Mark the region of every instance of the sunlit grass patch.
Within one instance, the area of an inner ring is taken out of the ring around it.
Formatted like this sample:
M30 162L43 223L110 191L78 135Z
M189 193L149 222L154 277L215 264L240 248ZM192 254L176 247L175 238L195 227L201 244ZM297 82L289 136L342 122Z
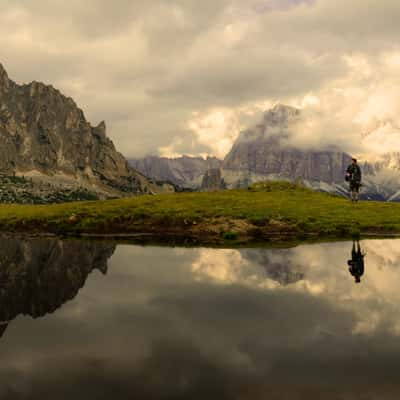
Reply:
M249 189L216 192L167 194L154 196L150 195L105 201L90 201L41 206L21 205L0 205L0 228L4 230L49 231L60 233L116 233L178 229L184 230L199 224L212 224L216 221L244 221L253 227L253 232L282 231L289 228L300 233L312 233L346 235L354 231L400 232L400 204L377 202L362 202L354 204L343 198L313 191L301 186L286 182L268 182L255 185ZM228 231L240 237L240 232Z

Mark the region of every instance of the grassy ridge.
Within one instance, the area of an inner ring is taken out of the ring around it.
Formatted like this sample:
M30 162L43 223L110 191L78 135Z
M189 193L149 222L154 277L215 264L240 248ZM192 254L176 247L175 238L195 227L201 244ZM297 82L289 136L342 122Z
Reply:
M141 233L169 237L177 236L197 238L199 242L215 241L219 238L248 240L286 234L298 236L309 234L325 236L348 235L355 231L381 233L400 233L400 204L377 202L362 202L355 204L345 199L316 192L285 182L257 184L248 190L237 190L208 193L186 193L136 197L116 200L83 202L41 206L15 205L0 205L0 229L4 231L44 232L62 234L74 234L91 233L96 234Z

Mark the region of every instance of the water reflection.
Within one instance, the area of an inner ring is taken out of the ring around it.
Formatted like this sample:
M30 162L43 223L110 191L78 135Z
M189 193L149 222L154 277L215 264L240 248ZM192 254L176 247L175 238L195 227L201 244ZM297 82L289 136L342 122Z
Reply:
M335 243L301 246L291 249L249 249L241 250L157 248L153 247L119 246L110 260L106 279L98 273L91 274L77 296L52 314L35 320L28 316L15 318L0 342L0 398L21 399L129 399L288 399L398 399L400 394L397 369L400 364L400 268L400 241L361 241L360 248L368 254L368 273L362 277L363 285L355 285L345 265L353 243ZM48 264L48 276L55 276L54 292L66 287L79 287L83 280L72 276L86 273L75 270L59 275L49 270L69 268L71 256L86 272L101 264L104 271L114 246L91 250L84 244L68 254L62 267L58 251ZM24 244L36 255L35 244ZM85 253L93 251L84 263ZM80 284L67 284L71 280ZM46 284L42 293L45 298Z
M359 241L353 241L352 249L351 254L351 258L348 262L349 270L350 273L355 279L356 284L361 282L361 278L364 273L364 259L366 254L362 252Z
M28 315L34 318L42 317L48 313L52 313L66 302L74 298L80 289L84 286L87 277L95 268L105 274L107 270L107 260L114 253L115 245L97 243L85 241L63 241L55 239L43 239L29 240L9 238L3 238L0 243L0 337L4 334L10 321L16 318L19 314Z

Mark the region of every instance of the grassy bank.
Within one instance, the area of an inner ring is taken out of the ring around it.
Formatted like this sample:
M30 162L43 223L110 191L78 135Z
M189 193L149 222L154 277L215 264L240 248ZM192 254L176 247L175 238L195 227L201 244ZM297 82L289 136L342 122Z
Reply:
M138 197L115 200L86 202L39 206L13 205L0 205L0 230L7 232L48 233L73 235L88 234L103 234L146 235L158 240L194 243L217 243L227 241L247 242L261 240L293 238L305 238L309 236L328 237L339 237L350 236L354 233L400 233L400 204L376 202L363 202L354 204L345 199L316 192L289 183L277 182L256 185L248 190L237 190L207 193L188 193Z

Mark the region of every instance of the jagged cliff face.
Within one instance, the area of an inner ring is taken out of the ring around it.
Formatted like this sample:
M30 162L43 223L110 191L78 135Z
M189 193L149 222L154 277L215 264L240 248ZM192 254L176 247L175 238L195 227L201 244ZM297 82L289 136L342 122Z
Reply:
M400 153L396 152L393 152L382 155L377 159L373 161L365 161L360 163L364 176L363 180L365 193L366 192L371 195L371 198L381 200L400 201Z
M206 159L199 157L191 157L185 156L173 159L169 159L164 157L149 156L142 159L130 160L129 162L132 167L143 174L159 181L165 181L170 182L178 186L190 188L197 188L201 185L204 174L211 169L217 169L221 167L222 162L213 156Z
M37 318L53 312L69 300L73 299L84 285L89 274L95 269L100 270L104 275L107 271L107 262L114 252L116 246L99 242L79 241L63 241L55 239L46 239L26 240L11 238L2 238L0 245L0 323L6 324L20 314L27 315Z
M395 174L400 172L400 152L391 152L393 153L388 153L381 156L376 160L372 161L365 161L361 164L365 173L372 176L376 176L385 171L393 171Z
M121 154L117 152L111 140L106 137L106 128L104 122L93 128L71 98L66 97L53 87L36 82L25 85L19 85L10 80L5 70L0 63L0 173L6 174L41 175L50 176L58 175L85 184L89 183L95 187L121 192L141 193L147 185L151 191L151 184L142 176L134 172Z
M300 111L294 108L280 105L265 113L262 121L253 129L248 130L242 133L223 162L224 176L226 176L229 183L234 184L236 174L244 175L247 173L250 180L258 179L262 176L274 176L283 178L300 179L310 181L321 181L329 183L342 183L345 170L351 161L351 157L345 153L338 151L307 151L288 146L284 140L290 138L291 127L300 116Z
M226 188L225 182L221 175L221 171L218 167L218 169L210 169L204 174L202 182L201 189L204 191L213 191L222 190Z

